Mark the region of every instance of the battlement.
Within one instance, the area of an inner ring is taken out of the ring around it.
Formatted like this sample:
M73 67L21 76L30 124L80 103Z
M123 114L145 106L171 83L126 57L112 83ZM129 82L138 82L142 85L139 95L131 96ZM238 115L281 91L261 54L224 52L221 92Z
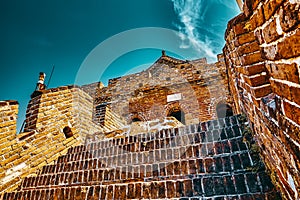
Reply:
M18 103L15 101L0 101L1 118L0 127L1 130L0 135L1 144L0 145L1 152L0 173L0 191L10 191L15 189L20 183L23 178L30 174L35 174L38 169L45 165L53 162L59 156L64 154L69 147L80 144L84 141L85 135L91 131L99 131L103 130L92 123L93 99L78 87L74 86L64 86L35 92L27 107L24 132L16 135L16 123L18 111Z

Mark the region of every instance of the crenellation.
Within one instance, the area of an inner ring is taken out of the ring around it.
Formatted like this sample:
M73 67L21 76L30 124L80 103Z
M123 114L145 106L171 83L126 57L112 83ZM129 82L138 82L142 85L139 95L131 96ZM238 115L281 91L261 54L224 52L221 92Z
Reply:
M45 165L51 163L63 154L67 153L66 149L72 146L80 144L80 137L84 137L86 131L90 131L92 116L92 98L88 95L80 91L78 87L68 86L64 86L55 89L41 90L40 94L33 97L29 103L26 114L26 122L24 132L16 136L16 121L18 110L17 102L11 101L1 102L1 114L4 113L0 120L7 120L2 122L1 133L1 158L3 158L0 169L3 171L0 179L1 185L1 191L9 191L15 189L21 181L20 177L24 177L34 173ZM74 135L73 137L66 139L63 133L63 123L66 126L73 126L72 130ZM79 97L75 103L72 97L77 95L83 96L82 101ZM18 165L24 165L23 169L13 170ZM76 104L84 104L84 107L76 106ZM93 129L97 130L97 126L93 126ZM76 107L80 112L74 110ZM78 113L74 116L72 113ZM80 111L81 108L85 110Z

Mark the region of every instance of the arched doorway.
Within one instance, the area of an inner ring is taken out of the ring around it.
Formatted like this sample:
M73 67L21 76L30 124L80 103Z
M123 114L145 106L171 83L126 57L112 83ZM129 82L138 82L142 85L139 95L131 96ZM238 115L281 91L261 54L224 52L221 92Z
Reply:
M230 116L233 116L233 112L231 106L227 105L229 104L219 103L216 108L217 116L218 118L222 118Z
M174 108L170 109L170 110L167 116L169 117L171 116L175 118L183 124L185 124L185 115L183 111L179 108Z
M144 116L142 116L138 113L132 113L131 117L130 117L128 122L130 123L137 122L141 122L145 121L143 117Z

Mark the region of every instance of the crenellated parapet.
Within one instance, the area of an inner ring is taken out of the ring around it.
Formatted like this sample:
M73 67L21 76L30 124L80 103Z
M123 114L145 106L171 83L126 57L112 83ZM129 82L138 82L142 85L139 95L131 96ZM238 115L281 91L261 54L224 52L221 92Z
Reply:
M92 132L101 132L102 128L92 123L93 105L93 98L77 86L65 86L51 89L38 88L29 102L26 113L25 127L23 132L17 135L16 132L16 123L18 111L18 103L15 101L0 101L0 194L4 191L11 191L17 188L25 176L29 175L34 176L44 165L52 163L60 156L66 153L68 148L72 146L84 143L86 135Z

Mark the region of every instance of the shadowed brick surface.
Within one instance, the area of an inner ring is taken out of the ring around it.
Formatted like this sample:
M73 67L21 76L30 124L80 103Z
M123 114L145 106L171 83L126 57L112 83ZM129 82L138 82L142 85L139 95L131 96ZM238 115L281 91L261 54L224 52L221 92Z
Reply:
M289 0L268 0L264 1L252 0L245 0L245 5L242 13L230 21L228 24L225 36L226 42L225 46L223 50L229 79L229 85L234 101L236 113L246 113L258 143L262 151L263 159L272 176L272 181L276 183L277 189L281 191L283 198L292 200L300 198L300 139L299 135L300 131L300 35L300 2Z

